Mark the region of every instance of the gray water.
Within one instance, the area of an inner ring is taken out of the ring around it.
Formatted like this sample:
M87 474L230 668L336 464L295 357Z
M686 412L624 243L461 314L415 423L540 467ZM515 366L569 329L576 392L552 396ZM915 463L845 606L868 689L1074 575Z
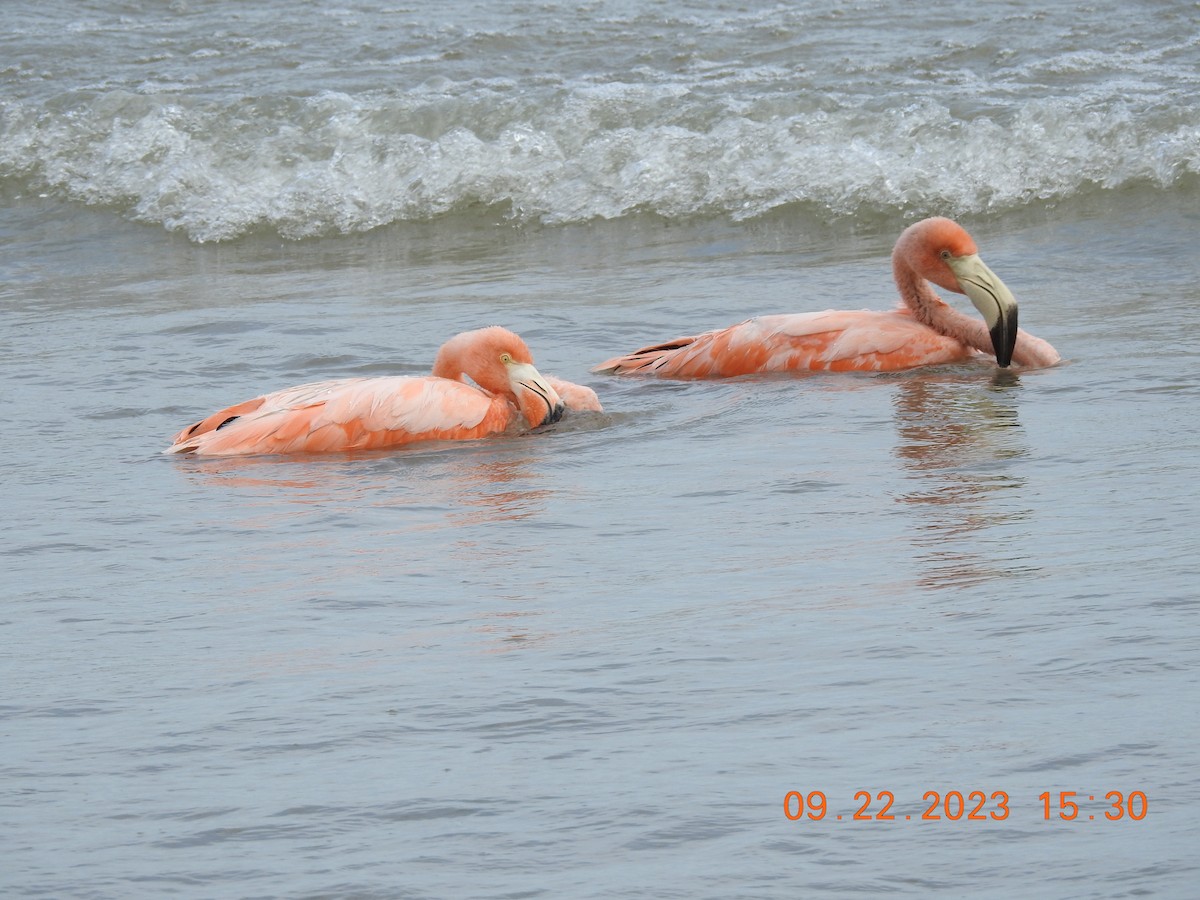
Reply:
M0 892L12 897L741 897L868 896L1193 897L1196 877L1198 504L1197 189L1194 4L1155 4L1154 15L1125 18L1117 7L944 5L942 22L887 25L889 5L733 8L712 4L596 4L582 8L578 36L541 6L444 12L356 7L119 6L48 4L43 16L6 9L0 220L4 433L0 682ZM958 215L1021 302L1022 324L1060 349L1063 366L1013 374L974 364L891 375L673 382L591 376L589 367L619 351L766 312L891 306L889 248L902 226L928 211ZM175 430L222 405L314 378L427 371L439 343L458 331L497 322L524 335L541 370L594 386L607 408L527 435L393 453L210 461L161 456ZM575 128L582 153L623 146L630 158L578 169L500 153L519 132L559 146ZM1007 819L922 821L928 791L1008 793ZM920 121L907 152L875 157L900 188L888 195L861 155L812 171L788 162L822 158L822 142L887 150L893 135ZM440 73L446 130L406 117L404 79L424 85ZM900 113L871 133L854 105L874 78ZM921 77L901 79L888 28L913 46L941 47ZM693 169L648 161L675 129L695 132ZM396 147L427 142L418 187L397 188ZM853 821L857 791L894 794L893 821ZM1146 817L1107 821L1107 792L1145 793ZM788 791L828 796L824 819L788 819ZM691 90L691 111L638 105L666 83ZM828 130L809 141L801 103L824 90ZM973 149L963 167L917 159L945 139ZM484 68L529 107L488 105ZM338 137L326 90L364 114ZM579 118L517 121L555 97ZM588 104L624 83L612 127ZM308 193L276 142L307 151ZM1091 44L1121 30L1124 56L1092 56ZM373 53L397 84L382 90L362 60ZM796 142L752 144L762 120ZM1078 818L1058 818L1060 791L1077 791ZM776 96L778 118L739 112ZM403 63L408 40L428 47L429 60ZM1038 114L1066 123L1037 137ZM380 154L356 168L355 147ZM983 140L1003 125L1012 142Z

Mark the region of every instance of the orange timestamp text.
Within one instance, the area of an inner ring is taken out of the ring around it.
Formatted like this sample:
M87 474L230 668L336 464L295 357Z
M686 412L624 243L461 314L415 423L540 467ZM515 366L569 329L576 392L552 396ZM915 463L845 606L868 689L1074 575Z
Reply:
M783 804L785 818L792 821L820 821L828 817L837 820L888 822L901 821L1003 821L1009 819L1011 798L1007 791L960 790L928 790L922 795L923 810L917 814L902 814L893 810L896 799L892 791L860 790L854 793L855 808L843 814L832 812L826 794L819 790L804 792L793 789L785 794ZM1149 808L1147 796L1142 790L1128 791L1111 790L1106 792L1045 791L1038 795L1043 821L1103 820L1114 821L1126 820L1140 821L1146 818Z

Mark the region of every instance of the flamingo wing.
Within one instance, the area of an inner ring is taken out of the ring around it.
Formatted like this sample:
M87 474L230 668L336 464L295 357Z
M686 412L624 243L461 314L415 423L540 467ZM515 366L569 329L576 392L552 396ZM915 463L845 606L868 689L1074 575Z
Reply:
M600 364L594 371L623 374L640 372L670 377L728 377L756 373L814 371L892 371L971 358L976 352L959 341L937 333L902 311L889 312L828 310L822 312L760 316L731 327L648 347Z
M167 452L207 455L276 454L392 448L419 441L472 439L505 430L516 414L508 403L468 384L434 376L411 377L397 376L338 380L307 384L272 393L217 412L179 434Z

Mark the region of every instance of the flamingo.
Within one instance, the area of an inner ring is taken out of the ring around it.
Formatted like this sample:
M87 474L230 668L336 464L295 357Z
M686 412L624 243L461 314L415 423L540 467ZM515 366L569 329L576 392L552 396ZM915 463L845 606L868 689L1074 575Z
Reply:
M440 347L430 376L362 377L311 383L273 392L219 411L180 432L165 453L187 453L210 456L304 453L393 448L420 441L477 439L523 425L532 428L559 421L567 405L599 411L602 407L592 389L542 375L535 367L529 350L522 338L502 327L495 326L458 334Z
M818 371L893 371L963 361L993 354L999 366L1044 367L1059 362L1060 356L1049 343L1017 328L1018 303L1005 285L979 258L976 244L964 228L948 218L934 217L912 224L900 235L893 252L893 272L903 305L893 311L828 311L755 317L733 326L646 347L597 365L592 371L619 374L644 374L682 378L730 377L754 373ZM929 282L966 295L983 317L983 322L956 310L936 295Z

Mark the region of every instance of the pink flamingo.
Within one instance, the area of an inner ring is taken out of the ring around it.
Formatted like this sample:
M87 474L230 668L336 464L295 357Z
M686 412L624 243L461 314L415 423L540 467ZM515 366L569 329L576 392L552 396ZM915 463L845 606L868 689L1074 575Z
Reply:
M567 405L577 409L602 410L597 397L589 388L541 375L533 364L531 353L520 337L504 328L490 327L457 335L440 348L430 376L363 377L312 383L281 390L221 410L180 432L165 453L189 453L212 456L307 453L394 448L420 441L477 439L522 426L533 428L560 420Z
M898 239L893 252L893 271L903 305L894 311L834 311L760 316L727 328L650 346L606 361L592 371L621 374L644 374L683 378L726 377L768 372L833 371L896 371L921 366L958 362L994 354L999 366L1041 367L1056 364L1061 358L1050 344L1017 328L1018 303L1003 282L979 259L975 242L961 226L947 218L930 218L909 226ZM950 307L933 291L930 282L952 291L966 294L984 318L980 321Z

